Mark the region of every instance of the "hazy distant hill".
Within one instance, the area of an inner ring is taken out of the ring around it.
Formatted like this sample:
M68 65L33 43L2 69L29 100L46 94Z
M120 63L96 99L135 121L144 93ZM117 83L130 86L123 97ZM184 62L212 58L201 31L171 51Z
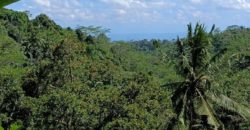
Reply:
M163 39L170 40L175 39L178 37L176 36L184 37L185 35L185 33L154 33L150 34L144 33L138 33L122 34L117 34L110 32L112 33L108 35L113 41L122 40L126 41L135 40L139 40L148 39L148 40L152 39L156 39L165 40Z

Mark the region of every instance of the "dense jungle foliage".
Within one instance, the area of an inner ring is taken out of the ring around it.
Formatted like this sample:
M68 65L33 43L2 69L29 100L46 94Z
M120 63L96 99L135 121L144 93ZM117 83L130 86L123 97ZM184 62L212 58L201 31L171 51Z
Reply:
M136 41L111 41L105 34L108 30L97 27L80 27L76 29L62 28L43 13L32 20L26 12L18 12L0 8L0 129L43 129L47 130L68 129L72 130L91 129L197 129L207 129L250 130L250 124L250 74L250 28L234 25L221 32L218 28L212 28L210 33L206 31L203 25L198 24L193 28L189 24L186 38L169 41L156 39Z

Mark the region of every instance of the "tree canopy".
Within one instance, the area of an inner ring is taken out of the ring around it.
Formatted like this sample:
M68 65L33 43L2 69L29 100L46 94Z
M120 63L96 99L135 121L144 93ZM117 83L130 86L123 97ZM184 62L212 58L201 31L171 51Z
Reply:
M213 27L211 31L207 32L204 25L198 23L195 27L188 25L187 38L177 39L173 41L156 39L135 41L111 41L106 34L108 30L98 27L81 27L76 29L64 28L58 25L45 14L39 15L33 19L29 19L28 14L24 12L18 12L1 8L0 13L0 123L0 129L108 129L172 129L176 128L199 129L250 129L249 114L250 94L249 51L250 29L246 27L242 28L234 27L221 31Z

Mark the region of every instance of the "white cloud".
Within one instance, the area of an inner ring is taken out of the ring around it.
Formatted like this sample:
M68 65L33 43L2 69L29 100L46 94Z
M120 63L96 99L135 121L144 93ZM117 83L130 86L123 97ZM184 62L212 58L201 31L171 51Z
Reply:
M91 25L99 25L110 28L114 28L128 31L130 26L134 31L138 28L148 28L148 30L160 30L167 26L175 30L179 26L185 27L186 24L190 22L194 23L198 21L208 24L219 24L225 26L232 24L244 23L244 26L248 24L250 13L250 0L23 0L16 3L22 5L15 10L28 10L35 16L40 13L44 13L46 14L58 23L64 26L73 26L82 25L86 26Z
M113 23L120 24L120 23L133 24L144 24L148 25L158 23L156 24L169 23L178 23L182 24L192 22L196 22L201 20L201 22L212 22L219 17L223 16L215 11L220 8L225 8L237 10L245 10L250 11L250 0L33 0L32 3L33 9L40 10L41 13L45 13L58 22L62 22L66 24L77 23L77 24L88 23L98 25L105 25L106 24L113 25Z
M49 0L35 0L36 3L42 6L50 7L51 5L51 1Z
M153 0L155 1L151 0L100 0L100 1L105 3L107 4L111 4L125 8L145 8L162 7L166 7L164 8L169 7L175 5L174 2L172 2L164 0Z
M45 13L51 17L55 18L58 20L64 21L68 21L76 19L80 20L86 20L91 19L94 17L91 12L87 10L89 9L85 9L80 3L79 0L41 0L35 0L35 6L37 6L36 8L42 11L41 13Z
M204 0L189 0L193 3L196 4L200 4L204 2Z
M143 23L148 23L153 21L162 20L164 16L160 12L163 10L169 10L173 8L176 4L173 2L165 0L98 0L101 2L106 3L104 4L110 8L111 15L109 16L113 18L109 18L111 19L115 19L121 22L122 23L129 23L127 22L136 23L141 23L143 20Z
M176 6L175 2L171 2L170 0L97 0L93 2L92 0L80 1L82 0L34 0L33 2L37 6L33 8L41 10L41 13L45 13L57 21L83 21L85 20L97 22L107 21L114 22L115 19L118 22L122 22L122 23L131 21L139 23L143 20L145 24L146 23L154 21L166 19L164 15L160 12L163 10L172 10Z
M244 0L213 0L214 3L219 5L220 6L225 8L234 9L243 10L250 11L250 1Z
M245 0L238 0L238 5L239 9L245 9L249 11L250 11L250 2L248 2Z
M152 1L147 3L149 7L154 8L165 8L166 9L171 8L177 5L176 4L176 3L171 2L167 1Z
M146 3L145 5L144 1L136 0L100 0L103 2L110 4L114 4L124 7L129 8L133 6L138 6L138 5L142 7L146 7Z
M121 16L126 14L128 12L126 10L122 9L117 9L117 14Z

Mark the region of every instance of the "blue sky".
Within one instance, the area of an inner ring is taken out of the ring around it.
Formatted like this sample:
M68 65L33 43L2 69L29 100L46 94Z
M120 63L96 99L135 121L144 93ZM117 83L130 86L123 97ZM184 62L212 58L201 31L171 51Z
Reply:
M139 39L156 37L157 38L161 38L166 34L169 39L178 34L181 35L185 32L186 26L190 22L194 23L198 22L205 23L209 27L213 24L222 29L230 25L240 25L249 26L250 22L250 0L21 0L21 1L7 7L7 8L21 11L29 11L33 17L41 13L44 13L64 27L90 26L88 25L101 26L111 29L111 37L118 37L115 39Z

